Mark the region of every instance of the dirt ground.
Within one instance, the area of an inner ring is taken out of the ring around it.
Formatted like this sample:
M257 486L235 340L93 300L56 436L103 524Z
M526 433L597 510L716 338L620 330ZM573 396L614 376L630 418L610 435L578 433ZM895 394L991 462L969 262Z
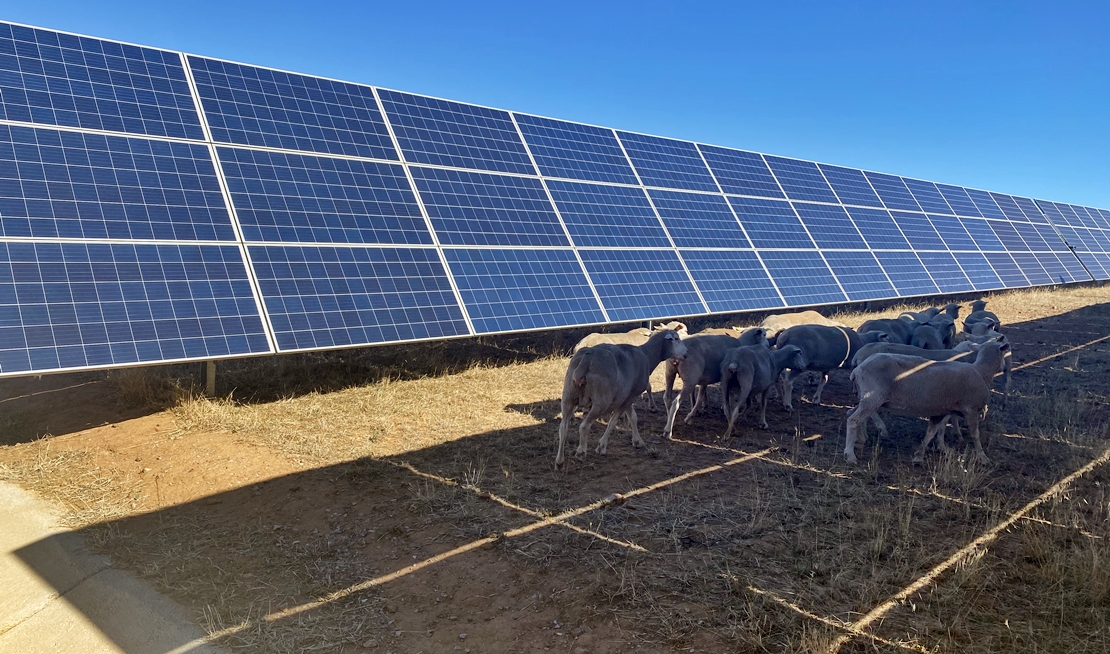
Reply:
M238 362L221 368L221 400L208 400L183 390L185 367L152 372L92 373L0 381L0 475L62 505L71 524L118 564L143 576L187 608L221 646L248 652L600 652L1110 652L1110 471L1102 463L1058 489L1053 484L1105 454L1110 383L1110 291L1099 286L995 294L988 298L1014 348L1014 385L1004 409L997 392L984 431L992 464L980 465L967 456L967 439L950 436L953 455L930 451L922 467L909 461L925 430L923 421L892 418L890 441L868 441L857 467L843 461L844 415L856 400L846 372L835 373L819 406L796 400L793 414L773 398L764 432L749 417L732 441L716 440L726 426L718 408L676 427L675 442L660 442L664 415L640 409L640 427L649 447L633 450L627 429L617 428L605 457L592 450L603 428L594 428L589 455L556 472L552 466L565 355L578 332ZM652 382L658 399L664 383L659 370ZM850 314L839 318L856 325L868 315Z

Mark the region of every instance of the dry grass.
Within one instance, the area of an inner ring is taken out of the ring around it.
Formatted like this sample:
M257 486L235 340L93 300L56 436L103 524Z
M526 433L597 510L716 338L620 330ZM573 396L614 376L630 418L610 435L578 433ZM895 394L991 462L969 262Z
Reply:
M908 454L925 428L917 421L893 419L891 442L868 445L869 463L850 469L841 460L843 408L802 406L771 433L748 429L735 447L754 452L773 438L785 448L768 458L676 484L574 519L573 524L647 549L641 553L565 529L551 528L495 544L496 554L550 587L567 580L573 589L559 601L560 621L614 620L630 645L715 651L826 652L850 622L887 599L1107 446L1106 401L1110 388L1099 375L1110 356L1085 350L1063 361L1050 361L1017 374L1007 410L992 409L985 431L995 463L984 467L969 456L965 438L946 456L930 452L925 468L908 465ZM387 502L405 521L388 532L399 549L412 532L447 547L512 528L531 519L472 492L492 493L547 515L737 456L725 451L651 443L661 416L640 413L651 449L633 454L619 429L607 460L592 455L568 474L550 472L551 438L566 359L518 342L514 350L465 367L438 348L415 353L408 371L400 353L378 365L370 354L354 355L328 370L321 356L299 373L290 363L242 362L227 372L225 398L209 400L186 391L188 386L142 378L117 378L120 396L155 405L172 403L172 415L182 432L224 432L314 466L330 465L324 489L371 504ZM90 532L103 550L191 606L200 606L209 630L247 624L220 643L245 652L352 651L370 637L384 643L383 595L360 593L287 622L258 620L272 609L316 598L400 565L369 556L345 512L312 536L258 522L237 525L208 518L205 512L151 516L164 523L121 530L114 519L130 511L127 489L96 476L89 453L52 451L44 441L25 461L0 467L0 476L65 503L74 525L101 523ZM1100 469L990 545L963 559L928 588L891 612L875 629L883 641L856 639L845 651L899 651L891 642L934 652L1110 652L1110 473ZM1075 310L1108 299L1100 287L997 293L986 298L1007 325ZM1046 323L1022 332L1023 347L1042 356L1060 349L1058 326ZM876 312L835 314L846 325L927 306L903 304ZM708 416L679 434L712 445L716 416ZM457 481L451 487L392 467L402 461ZM1110 333L1110 320L1094 316L1077 344ZM339 506L329 497L319 497L319 506ZM385 520L371 505L367 520Z

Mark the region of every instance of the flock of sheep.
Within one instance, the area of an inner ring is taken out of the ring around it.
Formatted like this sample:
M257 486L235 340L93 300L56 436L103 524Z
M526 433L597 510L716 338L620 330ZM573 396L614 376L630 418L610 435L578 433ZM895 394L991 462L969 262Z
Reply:
M646 392L651 409L655 409L649 378L658 365L666 361L664 403L668 412L663 438L672 438L679 409L690 398L691 408L683 422L688 425L708 403L708 386L719 384L728 437L751 405L759 404L759 426L767 429L766 408L770 391L781 377L783 406L791 412L793 382L804 373L818 373L819 383L811 402L818 404L831 370L849 368L860 400L849 412L844 454L849 462L856 463L855 445L862 442L869 418L885 437L888 432L878 412L929 419L924 440L914 456L914 462L922 462L926 446L949 424L964 419L980 461L988 463L979 438L979 421L985 416L995 376L1004 372L1003 402L1009 389L1011 361L1010 345L1002 334L999 318L981 300L974 302L958 333L959 304L902 314L899 318L867 320L856 330L826 318L814 311L769 316L759 327L711 329L689 336L684 324L676 322L626 333L588 335L576 346L565 377L555 466L562 466L570 422L578 409L583 411L576 456L585 457L589 430L597 419L609 419L596 451L604 455L611 432L621 417L628 417L634 448L644 445L638 431L634 402ZM679 397L673 397L675 377L684 380ZM942 433L936 442L942 451L948 450Z

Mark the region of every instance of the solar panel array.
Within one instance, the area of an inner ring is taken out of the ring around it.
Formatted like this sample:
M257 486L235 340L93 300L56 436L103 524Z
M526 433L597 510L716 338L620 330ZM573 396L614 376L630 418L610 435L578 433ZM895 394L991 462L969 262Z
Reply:
M0 375L345 347L460 336L1110 279L1110 212L587 125L0 22Z

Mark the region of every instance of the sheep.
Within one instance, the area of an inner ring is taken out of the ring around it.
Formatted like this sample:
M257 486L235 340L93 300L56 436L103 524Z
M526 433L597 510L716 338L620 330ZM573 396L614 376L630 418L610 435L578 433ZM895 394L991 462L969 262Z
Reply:
M671 439L677 412L687 398L694 393L691 410L684 420L685 424L690 424L696 412L708 402L708 385L720 382L720 364L728 351L743 346L755 346L766 347L768 343L763 328L757 328L746 332L738 339L728 335L695 335L685 340L688 349L685 358L679 361L668 360L665 375L664 405L668 408L668 417L664 431L664 438ZM677 399L672 397L676 375L683 379L683 387Z
M768 338L773 338L779 333L792 326L810 324L837 327L847 327L843 324L827 318L814 310L809 310L790 314L777 314L769 315L762 321L761 325L767 332Z
M897 317L901 319L922 322L926 322L941 312L941 309L935 307L930 307L921 312L905 311Z
M581 350L572 357L565 376L561 405L562 412L555 463L556 469L564 462L564 450L569 426L576 408L583 407L585 411L579 429L580 437L576 455L583 458L586 454L588 433L594 421L599 418L608 417L609 423L597 447L597 453L605 454L610 433L622 415L628 416L633 435L632 442L634 447L644 446L637 429L637 418L633 403L647 387L650 374L662 360L682 359L688 350L676 330L661 330L654 333L642 346L623 344L601 344Z
M888 343L878 343L863 345L853 358L853 366L857 367L874 354L889 353L916 356L936 361L960 361L968 363L973 361L982 344L969 341L963 341L954 348L946 349L923 350L914 346ZM1008 398L1012 370L1012 351L1007 349L1001 370L1004 376L1003 383L1003 406ZM1006 341L1004 336L998 335L1001 342Z
M1001 367L1005 354L1009 349L1009 343L992 342L982 346L973 364L951 361L934 361L916 356L888 353L874 354L852 371L851 378L858 390L859 402L848 414L844 455L850 463L856 464L855 445L868 419L876 419L880 408L899 415L928 418L929 424L921 447L914 453L913 462L923 462L925 448L953 415L963 417L975 444L977 460L986 465L990 462L982 447L979 435L980 416L985 414L990 395L990 383ZM938 443L943 452L948 450L942 436Z
M936 330L940 335L943 348L948 349L952 348L956 341L956 329L954 320L948 315L944 313L940 313L929 320L926 324Z
M766 341L767 337L767 333L765 329L761 327L724 327L722 328L710 328L699 331L696 335L726 335L742 339L747 335L747 338L759 340L762 339L764 345L769 346ZM754 342L745 344L754 345L759 343Z
M799 346L787 345L780 349L774 350L757 346L740 347L729 351L721 363L722 407L729 424L724 437L729 439L743 408L745 414L752 399L758 397L761 409L759 423L763 429L767 429L766 410L769 393L775 381L787 367L802 369L806 368L806 361ZM729 402L732 389L737 389L739 394L735 403Z
M674 330L678 332L681 338L685 338L688 334L686 324L677 321L673 321L665 324L657 325L651 329L643 328L637 328L627 332L615 333L591 333L579 341L572 350L572 354L577 352L586 347L591 347L602 343L615 344L627 344L637 346L643 345L654 332L665 330ZM648 410L654 412L656 408L650 382L645 392L648 404Z
M861 346L866 343L891 340L886 332L876 331L861 335L847 327L831 327L816 325L799 325L788 329L779 334L776 340L776 347L781 349L789 345L795 345L802 351L806 364L804 368L791 368L783 376L783 400L785 408L789 411L793 410L791 397L794 379L811 370L820 374L820 380L812 402L820 405L820 397L831 370L850 367L852 358Z
M909 344L914 330L924 323L901 319L872 319L864 322L860 327L857 333L862 334L875 331L886 332L890 337L890 342L897 342Z
M938 330L929 325L920 325L913 330L911 337L910 345L924 349L931 350L938 350L944 348L942 337Z
M1001 322L995 313L985 310L987 302L982 300L978 300L972 303L972 311L964 320L964 332L972 332L972 326L979 322L992 321L996 330L1001 328Z

